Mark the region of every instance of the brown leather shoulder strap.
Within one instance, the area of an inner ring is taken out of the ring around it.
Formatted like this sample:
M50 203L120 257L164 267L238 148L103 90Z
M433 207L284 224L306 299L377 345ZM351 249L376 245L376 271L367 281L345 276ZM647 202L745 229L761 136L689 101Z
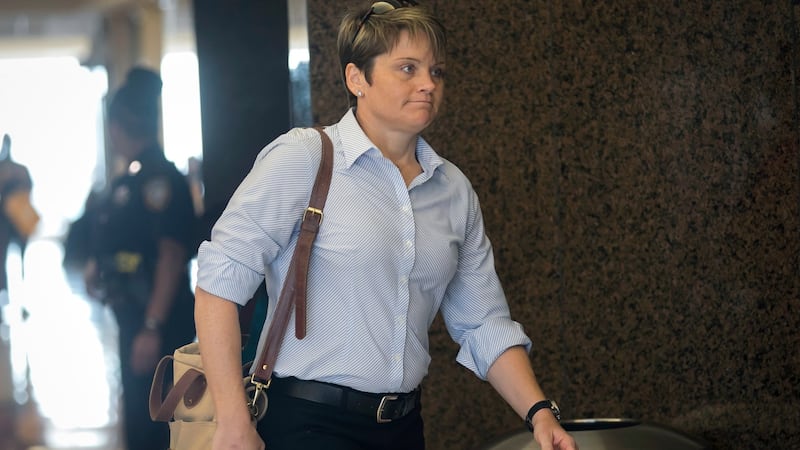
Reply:
M253 376L255 381L266 384L271 377L281 342L287 328L292 306L296 306L296 336L301 339L305 336L305 311L308 265L312 244L322 220L324 207L330 185L333 165L333 146L327 134L320 128L316 128L322 138L322 157L310 198L309 205L304 214L299 239L278 302L273 320L267 336L267 341L261 353ZM187 406L202 397L206 389L206 382L203 373L194 369L188 369L164 395L165 370L173 361L173 355L166 355L158 364L155 371L149 398L149 412L152 420L167 422L171 419L178 404L183 401ZM252 316L252 308L245 308L240 314L240 325L244 334L247 330L246 326Z
M328 136L321 128L317 127L322 141L322 154L319 168L311 194L308 207L304 213L298 240L267 336L266 341L259 358L253 376L254 380L265 383L270 379L291 313L292 306L295 305L296 325L295 334L298 339L302 339L306 333L306 297L308 266L312 245L323 218L323 211L330 185L333 166L333 145Z

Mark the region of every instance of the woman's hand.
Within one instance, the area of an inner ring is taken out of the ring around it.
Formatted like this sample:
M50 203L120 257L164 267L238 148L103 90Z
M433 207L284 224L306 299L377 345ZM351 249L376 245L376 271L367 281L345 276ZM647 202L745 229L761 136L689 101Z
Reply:
M578 447L573 438L561 427L556 419L547 409L543 409L536 414L533 419L533 424L534 430L533 435L542 450L578 450Z
M256 430L254 422L249 421L239 420L234 422L218 422L212 443L212 450L265 450L265 445Z
M536 379L526 351L523 346L516 346L508 349L497 358L488 371L487 378L492 385L518 414L521 418L525 418L530 407L538 401L546 398ZM532 417L533 435L542 450L577 450L577 446L573 438L562 428L554 415L549 408L542 408Z

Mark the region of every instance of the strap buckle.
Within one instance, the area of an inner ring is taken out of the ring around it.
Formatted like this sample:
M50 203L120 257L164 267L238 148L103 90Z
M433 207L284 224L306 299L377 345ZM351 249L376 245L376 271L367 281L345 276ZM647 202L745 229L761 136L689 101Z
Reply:
M303 221L305 221L308 214L316 214L320 216L319 223L320 224L322 223L323 217L323 212L321 209L310 207L309 205L304 212L303 217Z
M398 399L398 395L386 395L381 398L381 401L377 409L376 416L377 423L387 423L392 421L392 419L383 418L383 413L385 409L387 401L394 401Z

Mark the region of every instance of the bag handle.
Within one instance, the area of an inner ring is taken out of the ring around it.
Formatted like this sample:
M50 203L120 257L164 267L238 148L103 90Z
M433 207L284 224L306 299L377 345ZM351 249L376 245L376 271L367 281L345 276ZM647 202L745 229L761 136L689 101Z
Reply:
M194 406L201 398L206 389L206 381L203 373L193 368L188 369L167 393L166 397L163 397L163 388L166 366L174 360L173 355L166 355L159 362L155 371L149 399L149 411L152 421L170 422L178 405L182 399L187 408Z

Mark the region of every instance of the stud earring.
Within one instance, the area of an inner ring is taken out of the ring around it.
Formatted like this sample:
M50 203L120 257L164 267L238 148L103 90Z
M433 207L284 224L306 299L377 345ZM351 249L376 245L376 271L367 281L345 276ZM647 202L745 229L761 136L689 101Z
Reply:
M359 97L362 97L363 96L363 92L359 90L358 90L356 95Z

